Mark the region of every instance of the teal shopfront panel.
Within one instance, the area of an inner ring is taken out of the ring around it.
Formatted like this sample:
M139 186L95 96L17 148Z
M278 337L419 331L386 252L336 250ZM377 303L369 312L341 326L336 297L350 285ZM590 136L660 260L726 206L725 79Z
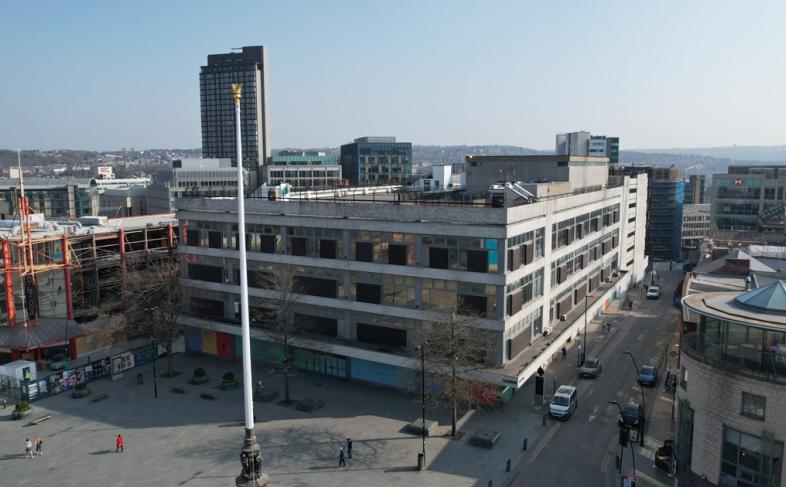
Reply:
M407 369L390 365L353 358L351 360L351 377L354 379L376 384L388 386L406 390L414 390L416 378L414 371Z

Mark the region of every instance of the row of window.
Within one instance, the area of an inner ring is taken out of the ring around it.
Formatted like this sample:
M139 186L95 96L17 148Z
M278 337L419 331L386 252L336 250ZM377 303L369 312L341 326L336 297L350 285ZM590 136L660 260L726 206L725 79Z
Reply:
M419 281L415 277L370 275L361 273L350 273L350 288L348 294L344 288L344 279L324 270L294 267L292 273L291 284L281 282L277 272L272 269L248 269L247 280L249 287L335 299L345 297L364 303L421 308L434 311L451 312L458 310L461 314L483 316L496 314L496 287L476 284L424 278ZM218 283L225 283L229 279L223 267L199 263L188 263L187 268L188 279ZM231 283L239 284L239 271L234 268ZM417 299L418 284L420 284L420 300Z
M577 240L584 238L590 234L599 231L603 228L618 223L620 214L619 205L614 205L602 209L580 215L574 218L567 219L552 225L552 251L566 246Z

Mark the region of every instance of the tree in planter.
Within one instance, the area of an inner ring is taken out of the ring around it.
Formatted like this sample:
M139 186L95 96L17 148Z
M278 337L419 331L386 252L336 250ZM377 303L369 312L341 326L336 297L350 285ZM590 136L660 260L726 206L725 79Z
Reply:
M440 379L443 387L441 391L429 394L429 401L438 406L449 407L451 411L451 436L455 436L457 432L458 411L462 403L469 404L478 382L466 378L469 373L487 366L487 355L490 350L488 335L475 326L481 317L472 311L461 311L457 313L451 313L446 322L435 323L422 334L425 342L424 352L427 374ZM418 380L425 380L420 376Z
M130 264L136 269L128 274L128 313L130 326L141 336L150 336L163 345L167 354L166 375L171 377L175 374L172 351L173 342L182 332L182 327L178 321L182 311L182 293L180 283L180 263L177 255L160 254L148 257L145 261L137 261Z
M272 267L264 271L250 271L249 286L266 289L268 297L257 300L250 310L252 325L264 329L271 341L280 350L282 357L281 369L284 382L284 404L291 404L290 377L293 366L292 341L294 336L302 331L302 325L295 320L294 311L299 295L299 286L294 282L290 283L288 274Z

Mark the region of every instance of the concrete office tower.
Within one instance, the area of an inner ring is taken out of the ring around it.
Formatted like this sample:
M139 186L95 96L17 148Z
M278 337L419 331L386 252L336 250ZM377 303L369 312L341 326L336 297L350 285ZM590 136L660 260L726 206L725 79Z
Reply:
M569 133L557 134L555 146L555 151L557 155L564 155L598 157L609 158L609 164L615 164L619 162L619 137L608 137L604 135L591 135L590 132L582 131Z
M754 243L778 245L786 245L786 165L772 166L729 166L727 174L713 174L710 195L712 210L712 236L715 244L733 247Z
M705 203L705 195L706 175L690 175L688 179L685 180L684 194L685 194L684 200L686 205L688 204L692 204L696 205Z
M475 317L471 323L487 341L487 368L473 375L487 387L489 401L505 400L581 330L586 305L591 318L645 275L648 262L644 254L647 176L622 177L612 183L608 179L604 158L570 159L571 171L563 172L562 160L521 161L515 183L497 184L499 172L478 170L507 160L475 156L467 170L467 187L480 187L479 179L489 181L485 191L450 191L424 199L407 199L408 192L397 193L377 188L352 188L307 199L272 200L256 198L246 200L249 292L260 308L277 294L259 280L271 271L285 277L285 289L296 297L293 312L302 332L292 340L294 366L311 372L406 389L412 388L420 363L411 356L427 332L445 325L453 312ZM239 264L234 246L234 201L228 199L184 198L178 201L178 216L182 230L179 251L183 257L184 324L187 350L232 359L239 349L238 300ZM280 358L263 325L251 328L253 359L273 362ZM556 175L548 182L543 182L543 173Z
M408 142L396 142L396 137L363 137L355 139L353 143L341 145L340 161L344 178L348 179L351 185L397 185L406 184L408 179L412 172L412 144Z
M267 48L260 46L242 47L242 52L208 55L208 64L201 67L200 84L202 139L203 158L231 159L236 168L236 151L233 104L231 83L239 83L243 85L244 95L241 101L241 119L242 143L244 148L243 165L250 173L249 186L254 190L261 175L260 168L271 154L269 128L269 96L267 70L268 66Z

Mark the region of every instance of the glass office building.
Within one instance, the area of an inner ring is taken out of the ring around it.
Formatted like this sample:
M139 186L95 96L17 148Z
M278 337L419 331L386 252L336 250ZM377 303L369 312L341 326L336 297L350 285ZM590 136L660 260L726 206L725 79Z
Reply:
M344 177L349 181L350 185L399 185L406 184L412 170L412 144L408 142L396 142L396 137L364 137L355 139L353 143L342 145L340 160Z

